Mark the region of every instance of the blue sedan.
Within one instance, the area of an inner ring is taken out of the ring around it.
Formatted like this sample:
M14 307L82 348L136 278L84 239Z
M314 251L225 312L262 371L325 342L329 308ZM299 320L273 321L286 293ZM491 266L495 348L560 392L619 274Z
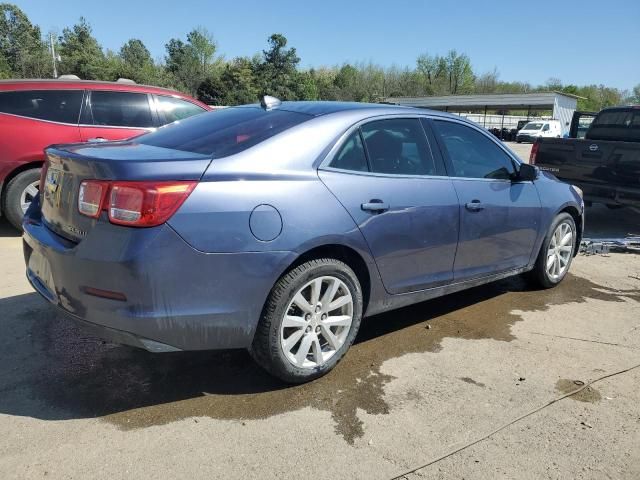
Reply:
M60 145L49 147L39 193L24 218L24 252L28 278L35 289L65 314L111 340L157 352L213 349L246 348L264 369L288 382L305 382L325 374L339 362L355 339L362 318L521 273L540 287L554 287L566 276L583 230L583 202L579 190L519 160L508 148L471 122L444 113L386 105L328 102L283 102L266 96L261 103L198 115L128 141L99 144Z

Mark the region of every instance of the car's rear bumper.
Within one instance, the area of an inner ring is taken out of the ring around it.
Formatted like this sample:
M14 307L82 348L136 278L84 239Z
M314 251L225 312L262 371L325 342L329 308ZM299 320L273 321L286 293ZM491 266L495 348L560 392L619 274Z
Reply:
M110 224L98 225L78 244L72 243L52 232L41 222L37 209L32 208L25 219L23 241L28 280L39 293L73 319L81 322L102 337L154 351L247 348L250 344L265 300L275 281L293 258L291 252L281 252L206 254L193 249L168 225L148 229L118 227ZM115 300L86 293L88 287L124 295L125 299ZM44 269L33 267L37 262L46 264L47 280L40 278Z

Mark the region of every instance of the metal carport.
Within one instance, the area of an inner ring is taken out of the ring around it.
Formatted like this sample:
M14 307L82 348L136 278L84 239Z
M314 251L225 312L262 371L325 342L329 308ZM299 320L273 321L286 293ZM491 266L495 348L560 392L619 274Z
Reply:
M578 96L554 91L555 92L546 92L519 94L494 94L406 97L387 97L384 102L400 105L454 112L484 111L485 119L488 110L495 110L503 112L510 110L527 110L527 118L532 112L552 111L552 118L560 121L563 129L563 134L567 132L574 112L577 106Z

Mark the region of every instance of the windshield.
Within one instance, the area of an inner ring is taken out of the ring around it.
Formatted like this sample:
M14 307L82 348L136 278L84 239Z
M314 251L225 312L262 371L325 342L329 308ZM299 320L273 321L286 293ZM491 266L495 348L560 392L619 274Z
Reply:
M542 128L543 124L544 123L533 122L532 123L528 123L528 124L524 126L522 130L539 130Z
M159 129L154 132L143 135L134 139L137 143L200 154L210 155L216 158L235 154L247 149L281 132L314 117L310 115L282 110L265 110L257 106L248 106L230 108L206 113L175 122Z

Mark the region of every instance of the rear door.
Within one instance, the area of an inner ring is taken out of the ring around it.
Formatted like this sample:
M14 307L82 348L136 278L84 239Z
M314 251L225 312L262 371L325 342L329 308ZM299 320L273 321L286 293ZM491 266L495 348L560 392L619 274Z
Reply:
M136 136L154 129L159 123L157 117L155 106L151 95L145 93L114 91L90 90L83 106L80 125L80 133L82 141L97 142L113 140L120 140Z
M460 203L460 235L454 267L454 279L458 281L522 267L529 263L540 226L540 201L534 182L515 182L511 179L515 171L515 161L500 144L479 129L458 121L440 119L428 122L433 126Z
M330 155L328 164L320 169L319 176L348 211L361 231L374 257L386 290L393 294L419 290L448 283L453 279L453 265L458 237L459 217L458 200L451 181L446 175L441 159L433 145L433 138L429 141L418 118L388 118L368 122L352 130Z

